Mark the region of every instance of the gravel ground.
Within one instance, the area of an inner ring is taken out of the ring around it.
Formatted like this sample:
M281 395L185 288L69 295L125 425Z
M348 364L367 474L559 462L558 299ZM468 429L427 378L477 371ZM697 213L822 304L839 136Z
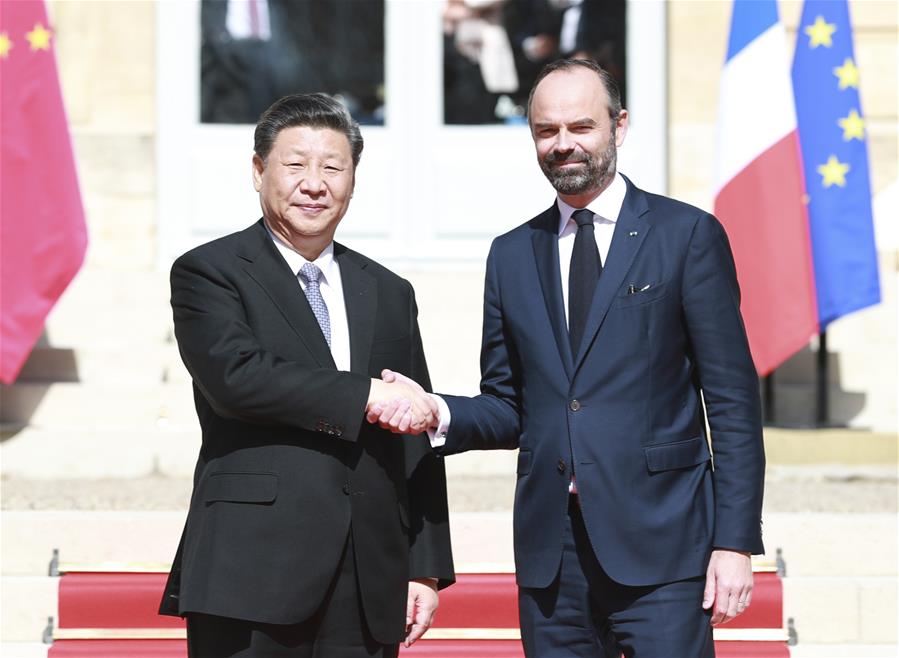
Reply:
M773 467L768 470L765 494L765 512L779 512L896 513L899 508L899 482L895 469L876 467L869 468L807 467ZM190 498L191 484L189 480L160 477L148 477L126 480L50 480L4 479L0 483L0 507L5 510L172 510L186 509ZM450 506L453 511L459 512L512 510L515 476L486 476L458 476L451 478L448 484Z

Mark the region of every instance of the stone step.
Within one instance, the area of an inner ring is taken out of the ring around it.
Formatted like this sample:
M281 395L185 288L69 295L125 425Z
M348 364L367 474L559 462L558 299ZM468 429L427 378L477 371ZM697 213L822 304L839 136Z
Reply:
M897 582L895 577L856 577L820 576L815 577L789 576L784 579L784 616L793 619L800 646L805 642L818 643L837 643L896 644L899 609L897 605Z
M770 549L783 546L787 567L785 582L785 616L793 618L802 643L895 643L896 595L896 519L894 515L801 514L771 514L766 520L766 540ZM184 512L35 512L5 511L0 521L3 538L2 555L3 636L6 640L37 641L50 610L54 610L54 580L46 575L53 548L59 548L62 564L114 568L116 564L140 565L160 569L172 560L184 520ZM451 514L455 559L460 571L511 570L511 515L506 512Z
M89 346L73 348L62 348L39 346L34 349L23 367L17 380L17 384L48 384L60 382L77 382L89 385L111 385L133 387L153 386L172 381L189 380L189 375L180 358L174 341L125 346Z
M193 406L191 385L185 381L143 386L55 384L49 386L22 384L3 389L1 407L5 424L0 426L0 449L6 478L47 479L139 477L153 474L171 477L191 477L201 435ZM853 483L858 489L868 480L883 488L891 482L895 489L897 442L895 436L851 430L801 431L772 429L765 431L769 482L795 480L794 495L807 498L800 485L811 480ZM447 458L445 462L449 477L497 478L497 486L504 492L499 508L487 489L480 493L459 491L474 507L468 505L465 510L492 509L511 509L518 451L475 451ZM477 496L491 501L488 507L477 506ZM883 511L863 506L858 511ZM828 510L826 504L810 511ZM485 480L482 487L494 486ZM783 511L782 502L774 511ZM850 511L840 506L834 511Z
M63 563L140 563L163 564L171 562L185 519L185 511L40 511L6 510L0 516L0 529L4 538L0 563L5 575L45 575L54 548L58 548ZM786 562L786 577L813 577L838 576L850 578L887 577L896 578L897 520L895 514L767 514L764 534L769 556L774 557L777 548L781 548ZM461 571L470 565L492 564L512 568L512 517L508 512L450 512L455 560Z
M885 513L873 514L855 513L851 514L829 513L772 513L764 516L763 540L769 553L781 547L786 563L787 578L835 575L857 577L873 577L888 576L894 578L899 574L897 563L897 515Z
M899 655L899 647L895 644L870 644L866 643L848 644L836 644L832 643L822 644L808 643L800 640L799 644L790 647L791 658L894 658Z
M160 423L192 427L197 423L193 401L191 385L184 380L165 384L142 385L138 382L111 384L53 383L52 384L20 383L3 388L0 404L0 422L5 424L46 428L97 430L102 429L145 429L156 427Z
M0 656L7 658L47 658L50 645L39 642L2 642L0 645Z
M57 617L59 578L44 576L11 576L3 575L0 579L0 612L0 636L7 642L35 643L42 640L42 631L48 626L48 617Z
M198 424L193 427L170 426L165 417L159 417L155 423L129 429L109 428L61 430L28 426L18 431L6 430L0 431L0 458L3 464L3 474L7 482L17 479L52 481L45 484L51 489L43 494L35 492L35 503L40 506L40 498L57 489L52 480L63 480L59 485L66 485L70 480L127 479L154 476L188 478L192 476L200 446L200 430Z

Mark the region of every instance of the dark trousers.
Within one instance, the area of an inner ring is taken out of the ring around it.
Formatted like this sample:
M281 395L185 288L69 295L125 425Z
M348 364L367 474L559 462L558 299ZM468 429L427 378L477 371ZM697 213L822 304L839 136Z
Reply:
M614 582L604 571L596 558L586 531L576 498L572 497L566 527L559 575L550 587L543 589L519 588L520 623L525 654L530 658L619 658L622 654L627 658L715 658L709 614L701 608L705 577L648 587L631 587Z
M372 638L366 626L359 593L352 541L350 533L336 576L322 605L313 617L297 624L285 625L267 624L194 613L187 614L188 655L192 658L396 658L399 645L382 645Z

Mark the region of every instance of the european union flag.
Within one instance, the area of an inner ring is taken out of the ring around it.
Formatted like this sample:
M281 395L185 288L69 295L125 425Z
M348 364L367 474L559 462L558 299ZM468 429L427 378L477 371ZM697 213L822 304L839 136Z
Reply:
M797 43L792 72L799 135L809 202L808 208L820 327L822 331L832 321L853 311L878 303L880 298L877 256L875 245L866 141L866 129L859 98L859 73L854 55L851 24L846 0L806 0L797 32Z

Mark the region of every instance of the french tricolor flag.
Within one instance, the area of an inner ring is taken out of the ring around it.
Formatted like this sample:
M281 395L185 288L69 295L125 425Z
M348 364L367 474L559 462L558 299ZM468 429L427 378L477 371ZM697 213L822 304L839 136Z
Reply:
M766 375L805 346L818 331L815 289L803 175L785 30L779 18L776 0L734 0L727 59L721 78L715 175L715 213L725 227L731 243L742 293L741 308L756 369L760 375Z

